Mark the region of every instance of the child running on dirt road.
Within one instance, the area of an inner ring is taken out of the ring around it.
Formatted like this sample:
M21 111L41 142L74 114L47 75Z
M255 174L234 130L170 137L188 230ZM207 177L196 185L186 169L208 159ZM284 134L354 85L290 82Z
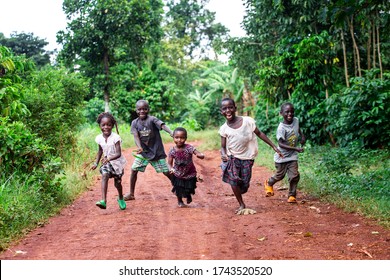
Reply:
M265 187L266 197L274 196L273 186L275 183L283 179L287 173L289 181L289 193L287 202L292 203L296 203L296 191L300 176L298 169L298 153L304 152L303 148L298 146L298 141L299 135L301 145L305 144L306 139L300 128L298 119L294 115L294 106L290 103L284 103L281 107L280 113L283 117L284 121L279 124L276 134L279 148L283 155L282 158L279 154L275 153L274 158L276 170L275 174L272 177L265 181Z
M101 188L102 192L102 199L95 204L102 209L106 209L107 199L106 200L109 178L114 178L114 184L118 192L118 203L121 210L126 209L126 204L123 198L121 178L122 178L124 171L124 167L126 163L126 159L122 156L121 149L121 139L118 132L117 123L111 113L106 112L100 114L97 119L97 123L99 124L102 134L98 135L95 140L98 145L98 150L95 162L90 169L95 170L101 160L100 172L102 176ZM114 125L116 126L117 133L111 132Z
M173 135L175 146L171 148L168 154L168 165L170 169L170 173L172 174L172 181L173 187L172 192L176 194L178 201L178 207L186 207L182 199L185 198L188 205L192 202L192 197L195 193L197 178L197 171L192 159L192 154L196 155L199 159L204 159L204 154L200 152L191 145L185 143L187 139L187 130L181 127L179 127L174 130Z
M123 197L125 201L136 199L134 195L138 172L144 172L149 163L153 166L157 173L162 173L170 179L169 168L166 162L166 156L160 133L160 130L164 130L173 136L172 131L162 121L155 117L149 115L149 103L145 100L138 100L136 103L136 112L138 116L131 124L131 133L133 134L135 143L138 148L135 157L131 170L130 183L130 192Z
M258 153L258 147L257 136L274 149L274 151L282 156L279 150L265 134L258 129L253 118L245 116L236 116L236 106L234 100L230 98L224 98L221 102L220 113L226 118L226 122L220 127L219 132L221 139L222 178L223 182L230 184L234 194L240 206L236 211L237 213L246 208L242 195L247 192L250 185L250 182L254 160Z

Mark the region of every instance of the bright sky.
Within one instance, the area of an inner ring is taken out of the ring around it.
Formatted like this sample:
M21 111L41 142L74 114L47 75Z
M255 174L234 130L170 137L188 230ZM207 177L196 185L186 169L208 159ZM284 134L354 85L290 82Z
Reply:
M48 50L60 49L56 42L56 33L61 30L65 30L66 26L66 18L62 10L62 0L0 0L1 13L0 14L0 31L8 38L13 31L20 33L32 33L36 36L50 43L46 48ZM221 23L231 30L231 36L239 37L245 35L245 32L241 29L240 24L242 21L244 13L244 8L242 0L211 0L206 7L210 10L216 12L216 21Z

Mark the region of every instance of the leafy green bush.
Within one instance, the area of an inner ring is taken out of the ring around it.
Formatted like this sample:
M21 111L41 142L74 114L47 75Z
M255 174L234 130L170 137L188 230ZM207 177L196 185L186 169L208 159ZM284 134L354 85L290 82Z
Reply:
M35 168L42 166L44 160L46 160L52 148L45 144L42 139L38 138L35 134L31 133L23 123L19 122L9 122L9 119L0 117L0 144L0 156L1 172L10 174L16 170L19 170L23 172L30 172Z
M32 74L29 79L24 81L25 87L25 92L23 100L31 114L28 118L24 118L23 122L33 131L49 145L56 148L52 153L59 155L72 148L75 143L75 135L77 128L84 120L82 113L83 98L86 94L88 89L88 82L78 74L74 73L69 73L64 69L59 69L45 68Z
M342 146L346 146L349 142L358 140L366 147L372 148L388 146L390 142L390 120L390 73L385 74L383 79L375 78L378 70L373 70L367 73L365 77L351 79L351 84L350 88L346 88L338 97L343 108L340 114L340 118L333 120L336 122L335 133L338 137L338 141Z

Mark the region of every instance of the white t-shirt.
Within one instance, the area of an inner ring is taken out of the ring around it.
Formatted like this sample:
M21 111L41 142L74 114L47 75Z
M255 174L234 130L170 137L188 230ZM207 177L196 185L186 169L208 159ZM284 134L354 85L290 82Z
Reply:
M114 132L113 131L106 141L102 134L96 136L95 140L98 145L100 145L103 151L103 157L110 157L116 154L116 149L115 145L118 141L122 143L120 136ZM126 163L126 160L122 154L121 157L117 159L113 160L110 160L110 162L115 171L116 174L122 174L123 172L124 167Z
M221 136L226 138L226 148L228 156L232 155L236 158L243 160L253 160L257 156L258 152L258 145L257 136L254 132L256 128L255 120L251 117L243 116L243 121L241 127L234 129L228 126L226 122L220 127L219 132Z

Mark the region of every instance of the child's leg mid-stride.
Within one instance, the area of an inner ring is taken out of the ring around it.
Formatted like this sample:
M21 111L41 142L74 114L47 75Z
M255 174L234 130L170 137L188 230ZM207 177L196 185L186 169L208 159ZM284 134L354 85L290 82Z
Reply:
M254 163L254 160L242 160L232 157L231 156L227 162L223 162L221 166L222 168L222 181L226 183L230 184L233 192L240 206L236 211L237 212L241 210L247 208L243 200L242 194L246 193L249 189L252 172L252 167Z
M244 202L243 201L241 190L239 186L231 186L233 192L240 206L236 211L237 212L241 210L246 208L246 206Z
M276 172L269 180L265 182L265 188L266 196L268 197L273 195L273 185L277 182L281 180L287 175L289 179L289 189L288 200L286 200L290 203L296 203L296 195L297 185L299 181L300 177L298 170L298 161L289 161L291 162L279 163L275 163Z
M114 184L118 192L118 203L121 210L127 209L126 208L126 204L124 200L123 194L123 190L121 180L122 179L118 176L119 177L115 177L114 182Z
M285 177L287 170L287 164L285 163L275 163L276 172L275 173L272 177L265 181L265 189L266 197L269 197L274 195L273 186L275 183L281 180Z
M135 199L134 192L135 194L135 184L136 186L138 172L144 172L149 162L148 160L139 155L138 154L136 158L135 159L131 168L130 183L130 193L129 193L124 196L124 200L126 201Z
M101 188L102 196L102 200L96 202L96 206L97 206L102 209L106 209L106 204L107 198L106 200L108 186L109 174L107 173L102 173L102 179Z
M137 179L138 171L132 169L131 171L130 182L130 193L129 193L124 196L124 200L127 201L136 199L135 198L134 194L135 190L135 187Z
M182 199L182 197L178 196L177 195L178 202L178 206L181 208L187 207L184 203Z
M300 174L298 170L298 161L292 161L287 163L287 174L289 181L289 187L288 202L291 203L296 203L297 186L300 179Z
M135 198L135 187L137 179L138 172L144 172L148 164L150 163L153 167L157 173L162 173L167 177L170 179L169 168L167 164L165 159L161 159L156 161L150 161L145 158L140 157L142 156L137 156L135 159L131 169L132 169L130 179L130 193L125 195L124 198L125 201L132 200L136 199Z

